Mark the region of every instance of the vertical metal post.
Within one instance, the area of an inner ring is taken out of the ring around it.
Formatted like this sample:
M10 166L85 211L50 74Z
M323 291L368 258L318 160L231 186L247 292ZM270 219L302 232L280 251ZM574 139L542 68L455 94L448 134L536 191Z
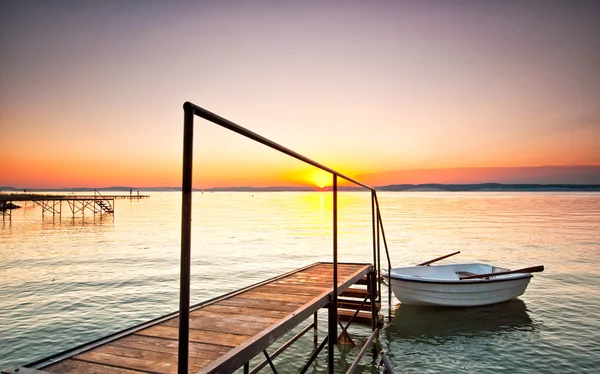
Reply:
M372 321L372 331L375 331L377 328L378 312L376 306L376 301L375 303L377 293L376 282L376 277L377 273L374 269L367 275L368 283L368 290L371 303Z
M337 174L333 174L333 293L330 302L328 314L328 372L332 374L334 373L334 347L337 342L337 326L338 322L337 309L338 276L337 271L337 229L338 231L337 222Z
M318 346L318 314L316 311L314 314L314 329L313 333L314 346L315 350Z
M388 263L387 270L388 276L391 272L391 264L389 256L389 252L385 235L385 231L383 225L380 211L378 203L377 205L378 213L377 211L378 222L381 229L381 235L383 236L383 240L386 252L387 261ZM388 318L391 319L392 294L391 280L387 280L391 283L388 284ZM381 277L378 281L381 282Z
M378 281L376 278L378 275L377 271L374 268L367 277L369 285L368 285L371 300L372 324L372 331L374 332L378 329L379 325L379 314L376 306L375 297L378 291L377 288ZM374 339L371 346L373 359L377 358L377 346Z
M178 374L188 374L189 336L189 318L190 296L191 226L192 179L193 143L193 119L194 113L193 109L184 104L184 133L183 156L182 200L181 253L180 276L180 297L179 320L178 364Z
M376 222L377 226L377 254L376 277L377 292L378 296L378 300L381 301L381 281L380 283L381 275L381 253L380 232L381 222L380 218L379 207L378 203L376 200L377 206L377 217Z
M376 225L375 204L375 190L371 190L371 197L372 219L372 229L373 251L373 264L376 268L377 265L376 250Z

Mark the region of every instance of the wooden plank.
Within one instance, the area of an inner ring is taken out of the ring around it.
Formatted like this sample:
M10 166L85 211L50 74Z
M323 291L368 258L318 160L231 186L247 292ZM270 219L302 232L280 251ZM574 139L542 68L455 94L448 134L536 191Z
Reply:
M356 288L349 288L340 295L341 296L355 298L364 299L368 294L368 290L364 289Z
M315 281L308 280L290 279L283 279L285 280L280 280L273 283L273 284L284 285L307 286L315 287L319 287L326 291L331 288L333 284L331 280L319 282Z
M296 290L294 289L303 290L301 289L313 291L320 293L330 290L333 283L332 282L328 282L324 284L311 282L294 282L280 281L276 281L260 288L259 291L263 289L276 288L281 289L290 288L290 290Z
M247 321L242 323L234 323L222 317L220 318L211 318L204 316L196 316L190 316L189 328L199 330L221 332L242 335L251 336L261 331L270 325L270 323L254 322ZM162 323L161 325L179 327L179 318L175 318Z
M325 288L326 289L333 284L333 279L330 275L329 277L301 277L285 278L280 281L280 283L285 284L294 284L294 283L303 285L307 284Z
M372 323L372 316L371 312L360 311L354 318L352 323L359 323L371 325ZM349 321L352 316L354 315L355 311L350 310L338 309L338 316L341 321Z
M192 329L190 329L189 338L190 341L231 347L235 347L245 341L249 336L240 335L217 332ZM138 335L151 336L178 340L178 328L170 326L156 325L137 332Z
M284 294L279 294L262 292L257 290L252 290L254 291L249 291L236 296L236 298L248 299L266 301L285 301L283 302L302 304L314 298L315 296L304 295Z
M321 279L330 279L334 273L330 272L317 272L309 273L299 272L288 277L294 279L295 278L314 279L316 280ZM338 274L340 274L339 271Z
M301 272L297 273L295 273L283 278L279 278L282 280L287 279L308 279L312 278L316 279L323 278L331 278L331 274L326 275L322 273L315 273L309 274Z
M293 274L288 277L282 278L282 280L289 279L303 279L324 280L330 280L334 274L331 272L325 272L309 274L303 273L301 272ZM359 266L357 268L339 271L338 272L338 276L343 276L341 277L347 278L354 274L357 270L358 271L362 270Z
M268 293L283 294L288 294L310 296L314 297L319 295L325 291L323 287L317 287L293 285L286 285L271 284L260 287L260 292Z
M322 287L325 291L331 289L333 284L332 277L330 277L319 279L315 279L296 277L298 278L285 278L274 282L271 284L296 285L308 285L316 287ZM348 275L343 277L338 275L338 285L345 283L345 279L349 278L352 275Z
M290 313L286 311L251 308L247 308L236 306L227 305L220 303L218 304L213 304L199 310L197 311L201 313L205 312L214 313L227 313L227 318L241 320L255 320L260 321L260 318L262 318L278 320ZM195 311L191 313L197 313Z
M333 277L333 273L318 275L306 275L301 273L299 274L295 274L291 276L279 279L282 280L297 280L308 281L323 282L327 282L331 283ZM344 274L342 273L338 273L338 278L345 278L350 277L351 273Z
M294 280L286 279L271 283L270 285L284 286L301 287L312 287L316 289L322 289L322 291L326 291L331 288L333 282L322 282L310 281Z
M254 299L240 298L237 295L236 297L224 300L220 302L221 305L241 307L257 309L266 310L273 310L286 312L290 312L294 311L303 304L299 302L295 303L279 301L271 301Z
M293 277L316 278L331 278L333 275L333 271L330 269L324 270L326 271L321 270L302 272L295 273L290 275L289 277ZM348 275L353 273L357 268L349 268L345 269L338 269L338 275Z
M320 263L316 266L312 267L306 269L302 271L303 273L320 272L333 272L333 263ZM342 263L338 263L338 271L350 270L354 271L358 268L370 265L368 264Z
M104 345L90 351L75 356L74 359L117 367L121 367L129 369L145 371L156 373L177 373L177 355L168 354L156 352L109 345ZM189 357L189 363L190 371L196 372L208 364L210 360L201 359L193 357Z
M116 346L139 349L177 355L178 353L178 340L160 338L149 336L136 335L134 334L107 344ZM189 344L189 356L204 359L213 360L225 353L231 348L228 347L203 343L191 342Z
M362 300L352 299L342 299L338 298L338 308L343 309L347 309L352 310L354 311L360 307ZM361 310L366 310L370 311L371 309L371 301L367 301L362 305ZM375 304L378 311L381 307L381 303L379 302Z
M43 369L46 372L60 374L70 373L91 374L132 374L145 373L145 372L109 366L71 359L67 359L52 365L48 366Z
M333 270L332 266L325 266L322 265L314 267L289 275L291 276L300 274L315 275L326 274L330 274L334 271ZM341 268L338 268L339 272Z

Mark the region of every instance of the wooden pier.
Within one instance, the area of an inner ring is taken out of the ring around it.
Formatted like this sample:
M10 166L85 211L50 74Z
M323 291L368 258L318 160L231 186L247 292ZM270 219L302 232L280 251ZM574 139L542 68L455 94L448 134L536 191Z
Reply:
M114 200L119 199L127 199L136 200L149 198L149 195L130 194L116 195L102 195L99 191L95 190L93 195L69 195L26 193L20 193L0 194L0 200L3 206L20 202L32 202L42 207L42 218L46 213L55 216L63 217L63 202L67 203L69 210L64 210L69 213L74 217L79 214L84 217L86 212L93 215L106 213L110 214L114 214ZM10 220L12 217L12 209L3 212L3 220L6 215Z
M263 351L272 365L266 350L275 340L314 315L316 320L302 332L314 329L314 342L317 343L316 313L322 308L330 306L332 301L332 285L333 267L331 263L317 263L191 307L189 322L189 373L230 373L244 366L244 373L251 373L248 362ZM1 373L176 373L178 368L178 331L179 323L178 312L57 355L17 368L6 370ZM338 295L367 276L374 281L374 267L369 264L338 264Z
M301 372L305 372L327 344L327 373L333 374L335 370L334 347L338 342L349 342L348 325L359 318L371 323L371 333L347 372L354 373L369 346L374 349L373 343L379 328L378 306L381 301L381 249L383 245L389 270L391 266L377 195L374 188L330 168L187 101L184 105L184 139L183 150L179 311L56 355L17 368L1 371L8 374L49 373L203 373L231 373L243 367L244 374L253 374L268 364L276 372L272 359L310 330L314 330L314 350ZM213 123L331 174L332 178L332 262L314 264L194 306L190 306L192 210L193 148L194 120L196 116ZM344 264L338 262L338 180L345 180L371 192L372 263ZM267 352L271 344L304 321L314 316L314 321L275 351ZM327 335L319 342L317 334L317 313L322 308L327 308ZM250 361L262 352L266 359L250 370ZM344 319L351 321L344 327L340 321ZM388 304L391 304L391 292L388 287ZM351 285L363 284L351 290ZM350 312L341 311L349 308L354 309Z

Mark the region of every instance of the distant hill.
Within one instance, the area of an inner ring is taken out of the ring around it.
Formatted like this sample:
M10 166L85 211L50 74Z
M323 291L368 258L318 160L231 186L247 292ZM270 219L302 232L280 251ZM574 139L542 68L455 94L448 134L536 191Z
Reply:
M429 183L427 184L395 184L375 187L380 191L448 191L452 192L465 191L600 191L600 184L513 184L491 183L461 184L443 184ZM288 187L284 186L262 187L240 186L242 187L219 187L203 189L194 189L194 191L217 192L275 192L298 191L319 191L319 189L312 187ZM153 187L147 188L125 187L109 187L96 189L101 192L129 192L130 190L147 192L156 191L181 191L181 187ZM95 188L74 188L52 189L32 189L26 188L25 190L29 192L54 191L65 192L93 192ZM12 187L0 186L0 192L21 192L25 189ZM347 186L340 186L338 191L365 191L361 187ZM325 187L321 191L331 191L333 187Z
M600 184L600 165L585 165L555 166L549 165L547 166L517 167L473 167L438 169L421 169L399 170L357 175L356 179L370 185L379 186L394 184L426 184L433 183L447 185L462 185L487 183L510 184L548 184L595 185Z
M482 183L478 184L399 184L376 187L381 191L451 191L455 192L460 191L600 191L600 185L560 184L511 184L489 183Z

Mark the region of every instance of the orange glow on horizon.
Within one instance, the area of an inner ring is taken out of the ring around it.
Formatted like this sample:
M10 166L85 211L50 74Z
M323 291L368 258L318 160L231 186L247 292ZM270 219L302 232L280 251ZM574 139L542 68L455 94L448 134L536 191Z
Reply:
M157 158L107 153L78 153L76 157L68 153L49 152L45 148L42 157L39 152L27 152L25 148L9 144L7 152L0 160L0 169L9 170L0 177L0 185L18 188L56 188L91 187L100 188L116 186L145 187L178 187L181 183L181 161L176 157L163 157ZM598 183L597 173L598 161L577 165L565 163L553 166L453 167L390 170L381 172L359 173L355 169L327 160L326 164L333 165L334 169L372 186L383 186L393 184L412 184L429 183L460 184L493 182L502 183L558 183L591 184ZM313 186L317 189L324 189L332 186L333 178L331 174L311 166L302 165L293 160L268 159L218 162L208 157L199 158L195 164L193 188L233 187L302 187ZM339 177L338 186L352 185Z

